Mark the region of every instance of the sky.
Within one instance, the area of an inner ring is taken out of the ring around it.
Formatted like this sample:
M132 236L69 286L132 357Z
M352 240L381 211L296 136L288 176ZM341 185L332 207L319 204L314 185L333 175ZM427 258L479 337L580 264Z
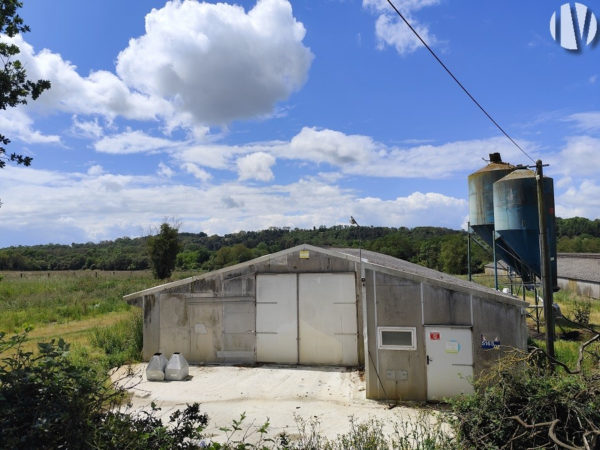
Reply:
M399 19L385 0L313 0L137 1L26 0L20 13L31 32L13 38L30 79L50 79L52 88L24 106L0 111L0 131L13 140L6 150L34 157L31 168L9 165L0 171L0 246L90 242L146 235L166 220L179 222L181 231L220 234L273 227L309 228L349 223L351 214L361 226L425 226L464 227L468 219L467 175L484 166L489 153L500 152L504 160L519 165L533 162L508 141L467 97ZM509 0L486 2L478 0L393 0L397 6L468 89L532 158L549 164L544 173L554 179L557 216L600 218L600 46L583 42L593 27L586 25L580 51L565 50L550 34L550 20L555 11L560 23L563 0ZM600 5L588 1L587 5L600 19Z

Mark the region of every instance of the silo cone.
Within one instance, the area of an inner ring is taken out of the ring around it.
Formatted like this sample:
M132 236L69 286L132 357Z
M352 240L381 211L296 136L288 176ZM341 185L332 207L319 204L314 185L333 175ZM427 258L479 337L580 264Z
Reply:
M185 358L180 353L176 352L172 356L167 365L165 371L165 376L166 380L175 381L179 381L183 380L188 376L189 372L189 365Z
M167 365L168 361L166 357L161 353L155 353L150 360L146 369L146 377L148 381L163 381L165 378L165 369Z

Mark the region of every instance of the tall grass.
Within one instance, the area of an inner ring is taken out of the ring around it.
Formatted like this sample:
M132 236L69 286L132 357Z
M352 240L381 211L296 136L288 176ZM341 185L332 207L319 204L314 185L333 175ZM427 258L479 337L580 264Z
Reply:
M128 319L120 321L105 327L96 327L92 330L90 338L90 343L94 346L102 350L105 364L109 367L116 367L125 364L140 361L142 357L143 335L143 319L141 310L138 310Z
M149 271L129 272L67 271L65 272L3 272L0 284L0 330L10 333L18 332L27 326L36 327L54 323L62 323L100 316L112 312L128 311L130 307L121 299L124 295L148 288L164 282L155 280ZM174 277L179 278L189 275L189 273L176 273Z

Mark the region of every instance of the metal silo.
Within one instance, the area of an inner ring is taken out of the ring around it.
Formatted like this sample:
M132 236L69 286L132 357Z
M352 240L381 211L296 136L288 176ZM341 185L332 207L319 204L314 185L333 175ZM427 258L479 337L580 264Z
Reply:
M541 277L539 234L539 222L537 198L536 177L535 173L529 169L520 168L507 175L493 184L494 219L496 231L513 252L539 277ZM557 291L556 260L556 242L554 208L554 198L553 179L544 176L544 189L545 203L547 214L547 234L549 242L552 285Z
M493 188L493 183L499 180L513 171L515 167L502 161L499 153L490 154L490 164L468 176L470 222L473 229L479 234L478 229L486 230L481 236L486 235L490 235L490 245L494 221Z
M494 217L493 184L515 170L515 166L502 161L499 153L490 154L490 164L468 176L470 223L471 227L475 233L483 239L490 247L494 247ZM507 245L497 238L495 251L497 259L505 261L511 267L527 282L532 281L530 271L507 249Z

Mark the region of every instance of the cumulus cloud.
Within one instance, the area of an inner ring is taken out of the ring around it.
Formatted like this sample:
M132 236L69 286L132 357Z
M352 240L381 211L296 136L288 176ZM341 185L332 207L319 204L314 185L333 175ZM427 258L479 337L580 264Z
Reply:
M375 26L375 33L378 39L378 48L382 49L386 46L391 46L401 55L409 54L415 51L423 45L395 12L386 0L363 0L363 7L377 15ZM441 0L397 0L393 3L429 45L434 45L437 41L436 37L430 33L428 26L421 23L414 17L413 13L425 7L439 4Z
M481 158L499 151L505 160L516 164L524 162L522 154L505 138L499 137L478 140L458 141L435 145L429 144L406 146L388 146L364 135L350 135L334 130L305 127L289 141L273 141L231 146L223 145L181 145L170 152L173 158L180 162L190 162L200 166L216 169L237 170L241 180L253 178L268 182L273 176L271 166L278 160L291 160L319 165L325 164L333 167L338 178L341 174L377 177L418 178L446 178L465 171L478 169L482 163ZM534 154L538 147L530 142L519 142ZM260 175L254 177L247 175L255 172Z
M157 119L160 115L172 110L171 106L166 100L156 97L152 97L133 91L116 75L107 71L92 71L87 77L83 77L77 73L77 67L64 59L58 54L46 49L36 53L31 45L18 35L11 39L3 37L3 41L10 41L16 44L20 49L19 59L27 69L29 79L47 79L51 81L53 87L43 93L36 102L31 103L31 108L42 108L50 112L59 111L78 114L99 114L111 119L120 116L130 119L143 120Z
M181 168L196 178L202 181L208 181L212 177L210 173L203 169L197 166L196 164L188 162L181 165Z
M25 143L36 144L48 144L52 143L57 144L61 142L61 138L56 135L47 135L33 128L33 121L25 111L21 108L0 111L0 127L1 133L10 139L18 139Z
M238 159L237 163L239 178L241 180L247 180L252 179L266 182L272 180L274 177L271 167L275 164L276 160L272 155L262 152L257 152Z
M79 75L76 66L51 50L37 51L19 35L12 38L2 37L2 41L11 41L20 48L19 58L26 68L30 79L49 79L53 86L28 107L49 112L62 112L79 115L100 115L111 121L118 117L141 121L161 121L166 132L182 126L196 139L205 137L212 125L225 125L236 119L263 117L273 114L278 102L285 100L305 83L314 55L302 42L306 32L304 26L294 18L289 0L258 0L255 6L247 12L241 7L222 3L214 4L174 0L167 2L161 9L153 9L146 17L145 34L130 41L127 47L117 55L116 73L104 70L91 71L87 76ZM73 131L85 137L99 137L101 132L94 122L74 119Z
M559 217L572 217L576 216L592 218L596 218L600 217L600 186L596 180L585 179L577 184L574 184L561 194L557 196L555 200L556 206L556 212Z
M170 178L174 175L174 171L167 165L162 162L160 162L158 166L157 173L160 177Z
M360 164L368 162L372 155L376 154L379 150L383 150L383 146L373 141L370 137L359 135L347 135L335 130L304 127L299 133L291 139L289 146L284 156L289 158L309 160L319 163L326 162L333 165Z
M96 151L104 153L119 154L129 154L156 151L176 146L181 144L169 140L148 135L140 130L129 130L119 134L104 137L93 144Z
M193 1L169 1L162 9L154 9L146 16L145 35L130 41L128 47L119 54L117 61L117 73L128 85L149 96L169 99L178 109L190 115L196 122L219 125L238 119L271 114L276 103L287 98L304 84L314 55L302 43L305 33L304 26L293 17L291 4L286 0L259 0L248 13L241 7L224 3L212 4Z
M580 178L583 177L597 177L600 164L600 153L598 150L600 147L600 139L589 136L577 136L568 138L565 146L560 152L549 160L552 165L554 171L568 177Z
M103 128L98 122L97 117L92 120L79 120L75 114L72 119L72 124L71 131L75 136L90 139L97 139L101 137L104 133Z
M201 185L189 185L171 180L165 184L153 174L149 176L136 176L108 173L97 166L86 173L67 173L11 167L4 169L0 184L4 204L0 211L0 246L6 245L7 236L15 236L16 230L20 233L18 240L23 244L30 243L30 234L35 231L37 238L63 242L110 239L125 235L140 235L152 225L159 224L163 217L179 217L185 230L220 234L242 230L262 229L274 226L309 227L325 224L346 224L350 215L365 218L364 223L393 226L411 226L437 224L454 227L460 226L467 211L466 200L435 193L416 193L390 200L373 197L363 197L358 193L318 177L305 177L288 184L248 185L238 182L212 183L206 182ZM44 232L38 224L44 224Z
M236 146L206 146L198 145L188 148L176 149L172 154L177 160L194 163L201 166L218 169L237 170L241 176L239 161L248 162L243 166L249 174L257 166L248 164L254 159L244 155L262 154L271 155L275 160L268 159L269 168L277 159L298 161L302 163L327 164L335 168L336 179L343 175L353 175L377 177L414 178L447 178L466 171L478 169L482 164L481 159L491 153L500 152L505 160L515 164L522 163L523 156L515 147L504 139L499 137L486 139L452 142L436 145L429 144L404 147L388 146L362 135L348 135L334 130L310 128L304 128L288 142L278 141L258 143ZM531 151L535 151L537 147L532 143L520 142ZM253 178L267 180L272 174L270 170L258 172L266 174L263 178ZM239 179L249 179L253 177L243 176ZM265 156L261 156L261 161L266 161Z

